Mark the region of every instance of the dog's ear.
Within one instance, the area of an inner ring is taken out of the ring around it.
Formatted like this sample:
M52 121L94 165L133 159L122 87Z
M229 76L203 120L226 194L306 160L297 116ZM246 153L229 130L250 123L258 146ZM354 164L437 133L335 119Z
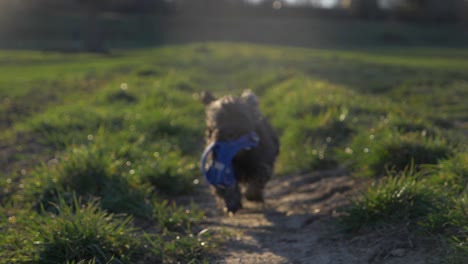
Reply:
M258 106L259 104L258 98L255 94L255 93L250 90L244 90L241 96L247 103L253 106Z
M207 91L202 91L199 96L200 101L205 105L207 105L216 100L216 97L215 99L214 95Z

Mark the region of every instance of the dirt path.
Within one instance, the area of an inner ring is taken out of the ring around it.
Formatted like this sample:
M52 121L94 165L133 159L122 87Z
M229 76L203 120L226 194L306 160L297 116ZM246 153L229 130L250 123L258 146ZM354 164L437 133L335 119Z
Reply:
M346 175L343 170L333 170L297 176L280 178L272 180L267 188L265 206L251 203L244 203L244 209L232 217L221 215L215 209L214 198L205 190L196 202L206 210L207 218L203 225L208 228L226 231L233 236L228 240L219 257L210 263L311 263L317 264L362 263L376 263L401 264L406 263L419 264L426 263L426 254L417 248L407 234L367 234L363 236L346 237L338 228L333 219L336 215L336 208L348 202L360 184Z

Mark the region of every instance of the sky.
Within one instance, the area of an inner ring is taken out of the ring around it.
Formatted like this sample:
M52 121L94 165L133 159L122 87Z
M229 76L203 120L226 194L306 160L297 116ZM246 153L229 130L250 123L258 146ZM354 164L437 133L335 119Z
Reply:
M293 5L307 3L307 2L317 4L315 5L321 6L326 8L330 8L336 5L339 0L282 0L280 1L286 4ZM247 0L248 2L255 3L259 3L265 0Z
M316 0L314 1L309 1L310 2L316 2L316 4L321 6L324 7L331 7L335 6L338 2L338 0ZM299 2L307 2L307 1L295 0L284 0L284 2L291 4L295 4Z
M320 6L326 8L330 8L335 7L340 0L281 0L281 2L291 5L294 5L308 3L313 3L317 6ZM397 4L401 2L401 0L377 0L379 5L384 8L389 8L393 5ZM245 0L252 3L259 3L265 0Z

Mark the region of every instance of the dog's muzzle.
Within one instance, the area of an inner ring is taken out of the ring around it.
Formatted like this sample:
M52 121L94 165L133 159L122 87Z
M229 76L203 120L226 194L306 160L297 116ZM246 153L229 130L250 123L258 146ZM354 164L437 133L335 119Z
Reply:
M232 160L239 151L257 146L259 142L259 137L254 131L236 140L232 141L220 141L214 142L207 146L204 151L201 158L201 172L210 184L219 187L225 187L232 186L236 181L232 164ZM210 153L212 153L211 164L210 163L207 169L207 158Z

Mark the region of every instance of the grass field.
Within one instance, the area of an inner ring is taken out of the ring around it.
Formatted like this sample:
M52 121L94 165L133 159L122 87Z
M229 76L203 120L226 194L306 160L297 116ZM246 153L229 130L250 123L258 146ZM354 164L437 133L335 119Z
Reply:
M0 263L110 263L203 262L222 241L215 235L198 230L204 212L193 204L173 204L179 195L195 195L194 186L202 181L197 162L203 148L204 108L197 100L198 92L208 90L218 95L252 89L261 97L261 107L280 135L281 150L276 169L277 176L344 166L354 177L374 179L374 184L346 209L339 220L345 231L354 232L410 226L415 235L428 236L445 247L453 263L462 263L468 255L468 82L468 49L399 48L364 51L320 50L226 43L199 43L195 44L128 51L115 50L107 55L47 53L28 51L0 51Z

